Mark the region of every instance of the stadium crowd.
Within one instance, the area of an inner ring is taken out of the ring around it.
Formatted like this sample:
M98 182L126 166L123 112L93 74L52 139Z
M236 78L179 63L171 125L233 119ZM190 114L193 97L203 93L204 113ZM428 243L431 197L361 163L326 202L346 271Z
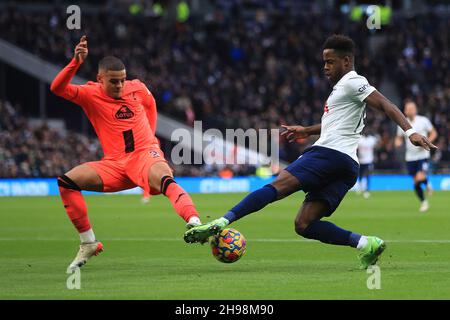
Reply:
M32 125L28 119L21 115L21 106L18 104L12 104L8 101L0 101L0 142L0 177L16 178L33 177L54 177L60 175L81 162L91 161L100 159L101 153L97 139L93 139L77 133L71 132L64 136L56 130L50 128L46 124Z
M295 18L285 11L272 14L267 10L256 10L250 18L234 6L223 9L218 4L213 11L203 17L194 17L183 23L172 21L159 17L102 11L83 14L82 31L67 31L65 10L55 10L37 15L12 9L0 13L0 37L28 50L32 53L63 66L73 56L73 49L81 34L87 34L89 43L89 57L78 74L93 80L96 74L96 63L102 56L112 54L124 59L130 77L137 77L146 83L155 96L160 112L177 118L190 125L196 120L203 120L203 129L214 128L279 128L279 124L299 124L308 125L320 122L324 102L331 88L322 74L321 46L326 36L335 32L345 33L354 39L357 45L356 69L377 88L387 79L395 85L401 101L411 97L418 103L420 113L430 118L439 133L437 144L440 149L432 155L435 163L446 163L447 171L450 158L449 142L450 136L450 78L447 74L449 57L448 41L450 20L431 15L424 15L411 18L397 17L380 31L372 32L365 27L365 21L349 22L348 17L337 12L307 13ZM55 132L45 127L30 130L23 118L14 119L14 111L9 110L10 121L2 121L1 143L2 155L7 154L8 163L0 169L2 175L53 175L61 173L60 169L97 155L95 140L71 133L68 141L55 143ZM403 154L394 148L395 125L381 114L368 110L366 124L370 132L381 135L381 143L376 152L376 169L400 170L403 164ZM293 161L311 140L292 145L281 139L280 154L282 160ZM29 153L33 140L27 141L30 136L50 142L42 152ZM209 174L202 169L194 167L180 170L195 175ZM371 38L380 36L384 39L376 49L371 44ZM23 166L22 158L28 158L30 163ZM46 165L51 160L55 165ZM12 128L19 132L8 132Z

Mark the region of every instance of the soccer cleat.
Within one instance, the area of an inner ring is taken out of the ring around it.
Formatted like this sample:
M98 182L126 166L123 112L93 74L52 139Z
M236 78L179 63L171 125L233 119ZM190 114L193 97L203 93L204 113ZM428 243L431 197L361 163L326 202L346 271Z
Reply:
M424 200L421 204L419 211L422 212L424 212L428 211L429 207L429 204L427 200Z
M363 196L366 200L367 199L370 197L370 193L367 191L366 190L363 194Z
M141 204L145 205L149 203L150 201L150 197L142 197L141 200Z
M367 239L367 244L359 251L361 251L357 258L360 260L360 269L367 269L370 265L374 265L378 260L379 257L382 253L385 250L386 246L385 242L381 239L377 237L369 236Z
M185 242L189 243L193 243L198 242L203 243L207 242L210 236L217 235L224 227L228 225L228 220L222 217L213 221L209 223L200 225L192 228L185 232L184 237Z
M69 266L69 270L73 272L77 268L79 268L83 266L92 256L96 256L103 251L103 245L100 241L96 241L92 243L85 243L80 245L80 248L75 258Z

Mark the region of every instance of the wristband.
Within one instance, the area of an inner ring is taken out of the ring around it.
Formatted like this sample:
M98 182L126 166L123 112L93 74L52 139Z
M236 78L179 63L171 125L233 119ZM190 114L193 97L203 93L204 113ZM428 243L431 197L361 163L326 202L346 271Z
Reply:
M406 131L405 130L405 134L407 135L408 139L412 134L417 133L415 130L416 129L411 128Z

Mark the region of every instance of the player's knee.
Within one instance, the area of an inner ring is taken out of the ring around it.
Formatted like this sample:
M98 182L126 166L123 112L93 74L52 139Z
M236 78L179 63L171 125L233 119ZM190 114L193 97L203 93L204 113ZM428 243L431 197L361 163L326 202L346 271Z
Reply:
M305 237L306 234L305 231L307 228L310 222L303 219L296 219L295 222L295 230L297 234L303 237Z
M70 189L72 190L81 191L81 189L74 181L64 174L62 175L57 177L57 183L60 188Z

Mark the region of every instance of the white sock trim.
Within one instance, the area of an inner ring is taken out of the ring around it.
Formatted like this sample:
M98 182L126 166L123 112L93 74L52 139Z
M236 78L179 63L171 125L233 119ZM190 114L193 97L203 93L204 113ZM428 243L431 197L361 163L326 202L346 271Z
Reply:
M361 250L363 248L367 245L368 241L367 237L365 236L361 236L361 237L357 245L357 249Z
M80 233L79 232L80 240L83 243L91 243L96 241L95 235L92 229L90 229L84 232Z
M193 224L201 224L201 222L199 218L200 217L194 216L190 218L188 222L188 223Z

